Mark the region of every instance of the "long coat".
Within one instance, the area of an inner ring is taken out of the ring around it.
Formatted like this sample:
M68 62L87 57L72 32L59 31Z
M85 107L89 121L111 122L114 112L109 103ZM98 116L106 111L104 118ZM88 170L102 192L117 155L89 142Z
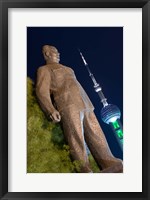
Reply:
M48 116L50 114L56 109L60 112L69 107L70 106L74 105L75 106L77 110L81 111L86 109L93 110L94 110L94 108L91 102L86 93L80 84L77 80L75 76L74 71L70 68L60 64L54 63L52 64L48 64L38 68L37 75L36 93L43 111L45 111ZM55 103L55 107L52 101L53 99Z

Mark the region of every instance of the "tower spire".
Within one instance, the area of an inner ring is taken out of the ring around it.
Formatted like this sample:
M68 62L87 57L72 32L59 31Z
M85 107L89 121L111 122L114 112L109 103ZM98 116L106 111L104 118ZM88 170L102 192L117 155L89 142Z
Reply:
M80 50L81 49L78 49L84 64L89 74L89 75L91 78L94 84L94 88L95 92L97 92L99 96L104 107L108 105L107 100L104 95L102 91L102 90L101 86L97 82L88 65L88 64L85 59L83 55Z

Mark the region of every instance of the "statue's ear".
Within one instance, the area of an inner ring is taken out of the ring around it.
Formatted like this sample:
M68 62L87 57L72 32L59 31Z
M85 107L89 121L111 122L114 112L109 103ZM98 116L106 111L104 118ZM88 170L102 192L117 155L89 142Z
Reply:
M48 58L50 56L48 51L46 51L45 54Z

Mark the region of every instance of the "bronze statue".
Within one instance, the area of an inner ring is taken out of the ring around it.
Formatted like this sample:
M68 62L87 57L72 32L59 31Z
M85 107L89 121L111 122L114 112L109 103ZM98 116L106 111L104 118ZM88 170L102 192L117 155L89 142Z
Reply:
M95 160L102 170L101 173L118 173L123 172L123 168L122 161L118 159L113 156L110 150L103 132L95 115L93 111L94 108L91 102L86 93L80 84L77 80L73 70L72 69L61 64L59 64L60 58L58 50L53 46L47 45L43 45L43 55L47 65L42 66L38 68L37 75L36 94L42 109L46 114L49 117L56 123L61 121L65 137L70 147L70 152L74 160L78 160L82 162L81 172L85 173L92 172L90 166L85 146L85 140Z

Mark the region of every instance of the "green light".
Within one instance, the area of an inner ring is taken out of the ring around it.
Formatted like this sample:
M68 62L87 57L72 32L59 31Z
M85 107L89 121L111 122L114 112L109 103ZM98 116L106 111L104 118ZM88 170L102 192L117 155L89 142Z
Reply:
M112 122L114 129L116 129L120 128L119 123L118 125L118 121L113 121L115 122Z
M123 138L123 131L120 129L116 131L117 134L119 138Z

